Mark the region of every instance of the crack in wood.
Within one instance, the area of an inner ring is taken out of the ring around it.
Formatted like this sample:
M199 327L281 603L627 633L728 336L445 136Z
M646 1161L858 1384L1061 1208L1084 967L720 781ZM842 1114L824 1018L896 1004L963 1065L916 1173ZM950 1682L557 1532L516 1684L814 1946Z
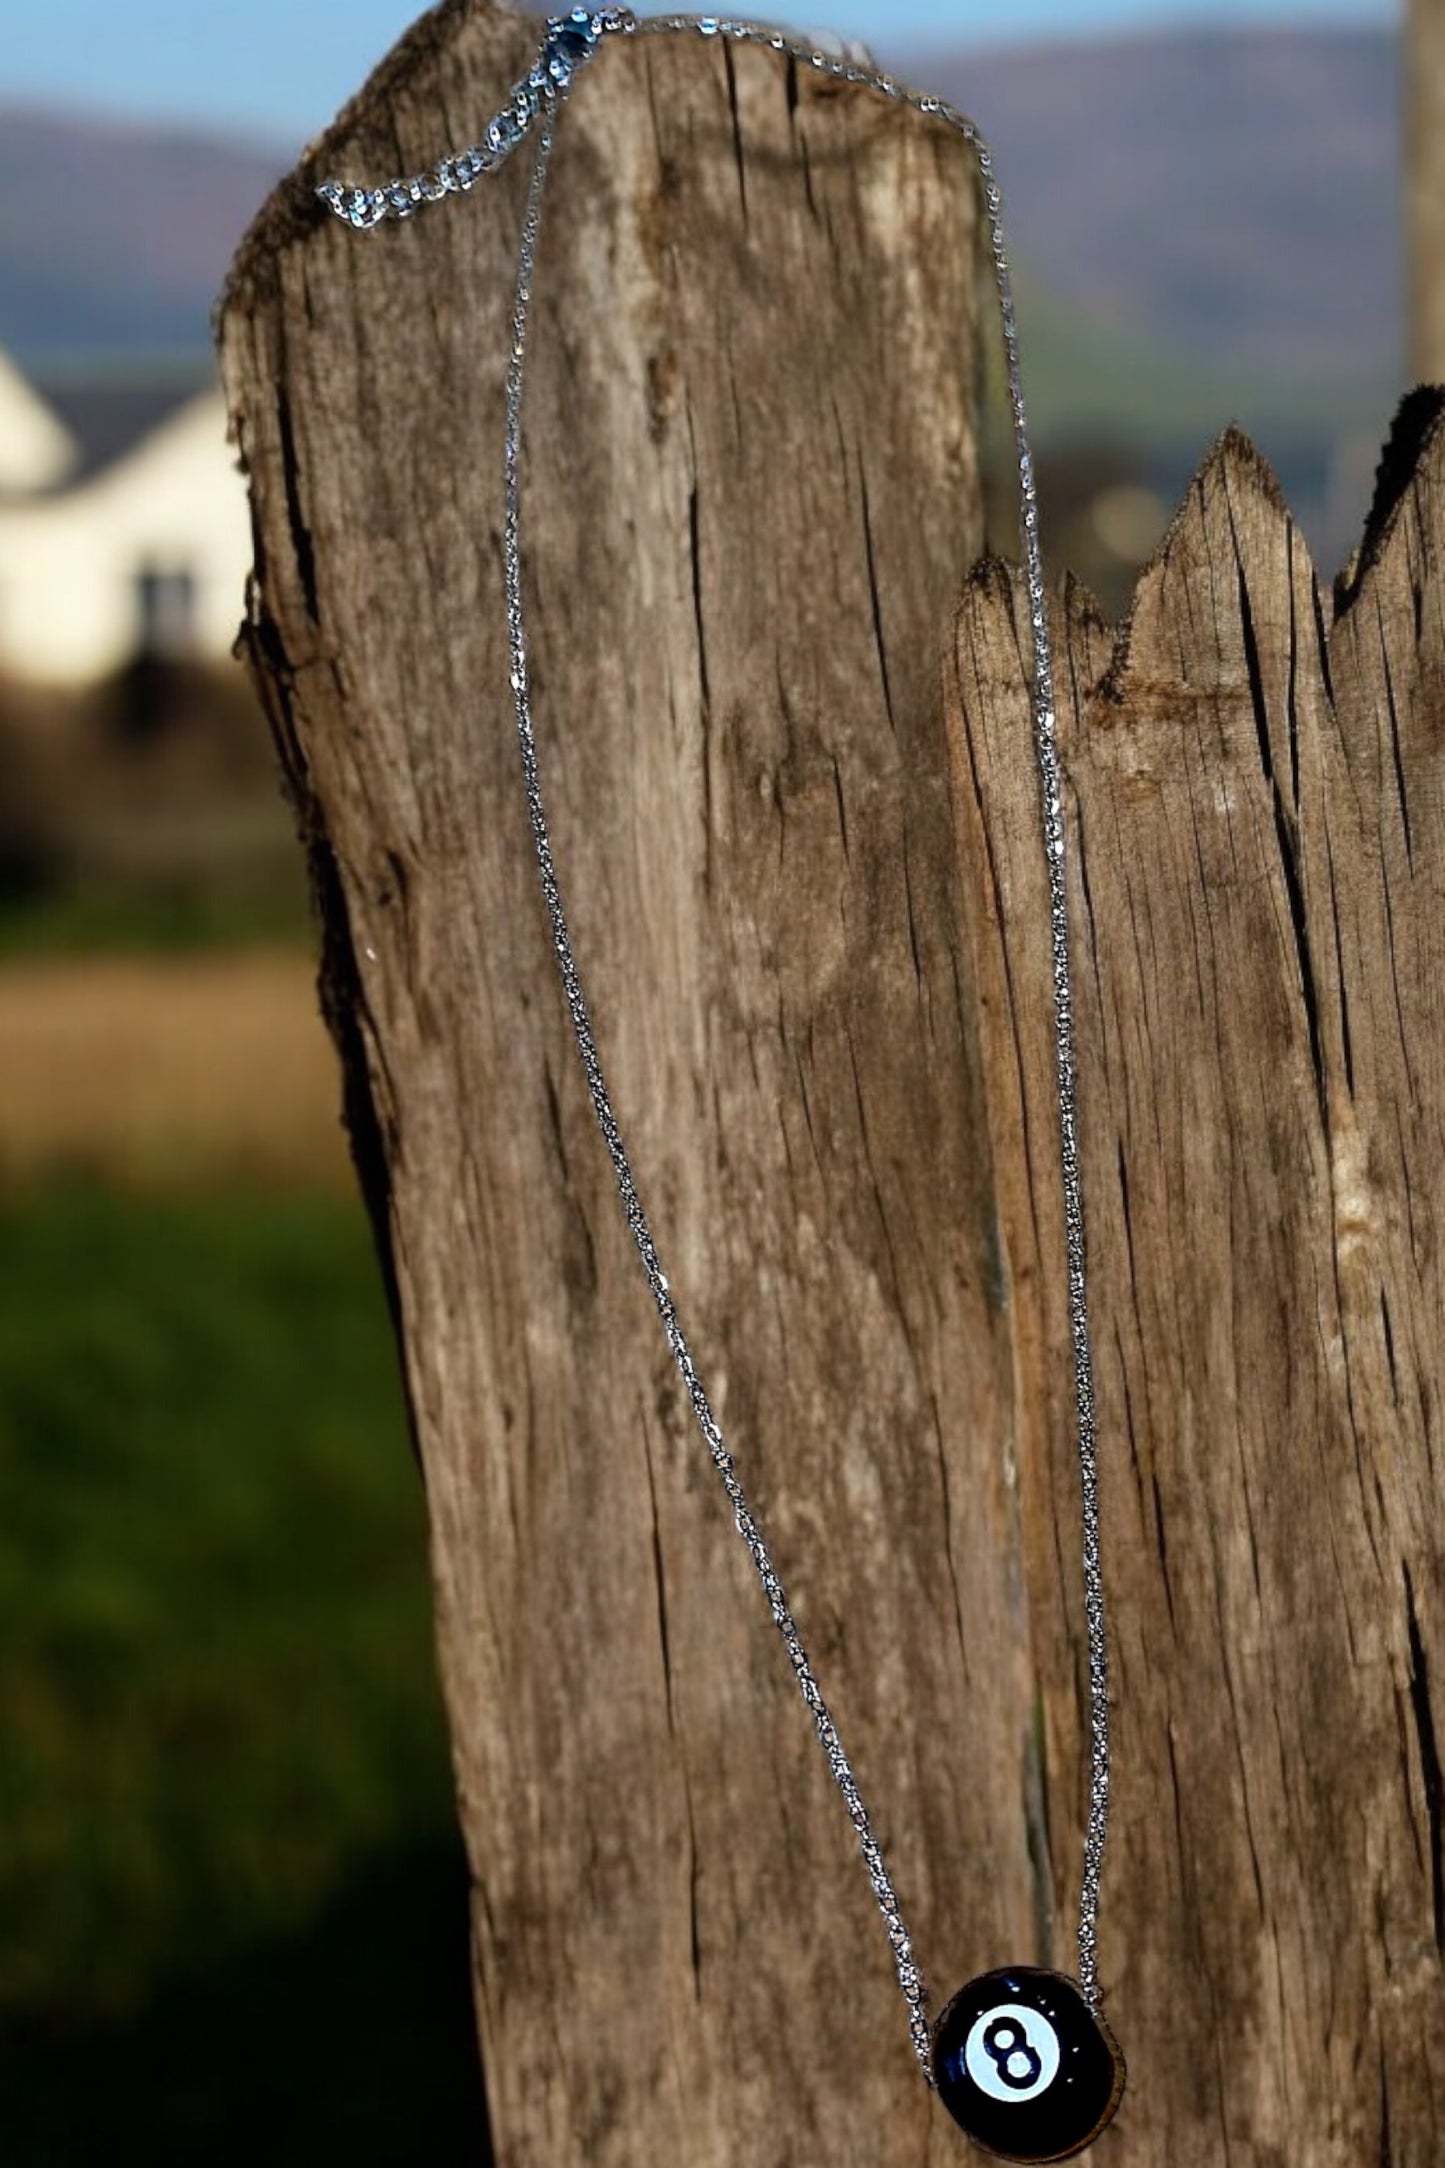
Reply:
M1411 1706L1415 1724L1427 1818L1434 1935L1437 1950L1445 1954L1445 1788L1431 1700L1428 1663L1415 1598L1413 1580L1408 1562L1401 1562L1406 1596L1407 1634L1410 1660L1409 1681Z

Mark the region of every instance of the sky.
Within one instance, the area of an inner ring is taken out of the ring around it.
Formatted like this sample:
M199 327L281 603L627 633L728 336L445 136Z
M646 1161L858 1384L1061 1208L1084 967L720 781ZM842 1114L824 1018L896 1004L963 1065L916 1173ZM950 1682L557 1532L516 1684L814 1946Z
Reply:
M215 129L278 141L302 139L318 131L422 8L412 0L249 0L223 7L210 0L9 0L0 55L0 103L21 101ZM883 58L938 45L1018 44L1034 37L1083 36L1174 22L1382 22L1397 19L1399 0L900 0L797 0L797 13L783 0L761 0L757 17L864 37Z

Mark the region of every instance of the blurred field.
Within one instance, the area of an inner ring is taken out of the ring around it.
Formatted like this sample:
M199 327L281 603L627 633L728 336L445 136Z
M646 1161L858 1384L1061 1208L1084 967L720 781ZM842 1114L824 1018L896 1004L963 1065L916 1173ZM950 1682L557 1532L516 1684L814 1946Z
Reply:
M483 2118L468 2007L466 1895L432 1655L422 1490L407 1444L390 1329L360 1209L340 1196L211 1182L177 1195L134 1194L73 1178L35 1182L0 1199L0 2133L6 2168L88 2168L91 2163L407 2162L481 2162Z
M408 1443L391 1328L339 1121L339 1074L319 1016L302 862L261 721L231 674L136 671L69 707L0 690L0 2159L7 2168L159 2168L483 2166L487 2139L469 1996L467 1889L434 1666L423 1490Z
M335 1059L318 1015L314 963L303 950L16 958L0 965L0 1181L26 1180L53 1168L80 1170L126 1183L174 1186L221 1177L248 1177L267 1182L318 1181L341 1190L351 1179L339 1119L339 1081Z

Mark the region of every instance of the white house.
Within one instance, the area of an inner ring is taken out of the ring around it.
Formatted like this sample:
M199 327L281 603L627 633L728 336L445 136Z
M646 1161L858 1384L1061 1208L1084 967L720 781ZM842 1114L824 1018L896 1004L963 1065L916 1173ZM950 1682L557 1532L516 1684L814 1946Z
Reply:
M242 614L251 543L245 491L227 440L224 403L217 389L194 381L77 386L46 401L0 356L0 673L39 684L81 686L146 652L216 658L229 652Z
M79 448L70 433L32 389L4 353L0 351L0 499L31 494L55 488L63 482L79 461Z

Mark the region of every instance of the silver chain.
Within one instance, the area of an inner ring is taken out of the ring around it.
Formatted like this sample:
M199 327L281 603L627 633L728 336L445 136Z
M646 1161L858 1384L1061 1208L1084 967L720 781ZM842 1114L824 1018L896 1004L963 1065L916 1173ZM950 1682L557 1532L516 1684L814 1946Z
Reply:
M520 503L521 423L530 297L554 121L575 74L608 32L719 36L763 46L816 70L872 89L951 124L972 146L981 176L1000 307L1020 482L1021 522L1034 658L1032 706L1048 877L1056 1059L1071 1334L1081 1487L1091 1735L1091 1773L1078 1932L1079 1982L1090 2009L1098 2013L1097 1914L1109 1796L1107 1653L1100 1547L1092 1369L1086 1298L1084 1217L1077 1139L1074 1043L1065 870L1065 812L1056 740L1052 660L1033 464L1028 442L1013 300L992 157L973 122L954 107L857 62L820 50L770 25L687 14L636 19L624 8L578 9L549 23L542 54L473 147L450 155L425 173L369 189L330 180L317 190L338 216L359 229L412 215L420 203L468 189L535 128L535 151L520 241L507 377L504 464L504 554L510 669L532 836L561 981L588 1088L629 1225L677 1367L849 1816L890 1943L915 2053L928 2084L934 2084L927 1993L873 1824L690 1351L642 1204L605 1080L567 925L543 801L532 718L523 600Z

